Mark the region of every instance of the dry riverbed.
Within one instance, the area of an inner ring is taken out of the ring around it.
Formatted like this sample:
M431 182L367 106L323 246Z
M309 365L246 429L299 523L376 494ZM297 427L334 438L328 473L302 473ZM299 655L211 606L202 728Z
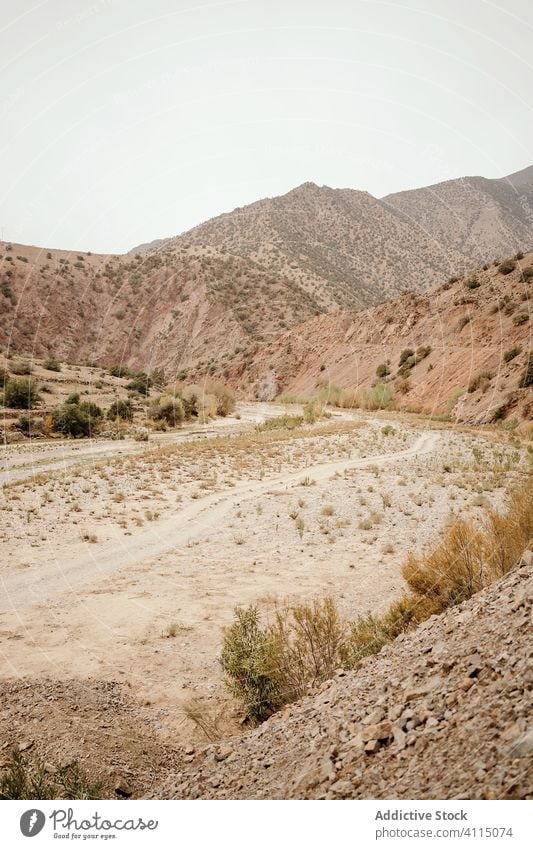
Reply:
M199 704L210 718L210 733L235 732L239 719L224 690L217 659L224 627L231 621L235 606L255 603L268 616L277 601L333 594L346 616L383 608L402 591L401 567L407 553L434 538L452 512L481 517L487 505L501 506L506 488L527 465L527 452L517 441L417 422L365 414L342 415L299 430L258 433L250 423L265 416L250 405L247 431L199 441L168 441L112 456L93 454L90 462L72 463L4 484L1 497L0 644L3 680L20 678L29 683L43 681L74 682L77 702L98 706L94 686L112 688L119 682L152 735L170 744L206 738L190 718L191 705Z

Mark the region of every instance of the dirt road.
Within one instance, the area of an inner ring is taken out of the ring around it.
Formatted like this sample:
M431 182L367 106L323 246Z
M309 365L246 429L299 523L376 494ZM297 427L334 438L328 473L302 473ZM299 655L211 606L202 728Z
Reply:
M2 578L0 586L0 610L21 609L36 603L53 602L64 592L71 592L82 586L90 584L122 569L129 568L186 545L205 534L222 522L229 509L237 503L253 499L274 488L295 486L306 476L315 481L324 481L334 474L351 469L379 466L404 458L413 458L432 452L438 443L439 433L423 432L411 446L403 451L372 456L364 459L338 461L306 466L297 471L239 485L225 492L215 492L195 501L172 516L152 523L149 528L119 541L96 543L83 557L54 557L52 551L46 561L19 572L8 573Z

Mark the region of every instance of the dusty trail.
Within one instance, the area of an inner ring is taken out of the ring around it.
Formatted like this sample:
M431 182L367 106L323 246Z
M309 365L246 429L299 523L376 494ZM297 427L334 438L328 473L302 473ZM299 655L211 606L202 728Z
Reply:
M192 423L184 425L181 430L152 434L148 448L146 444L130 438L118 441L110 439L82 440L57 440L49 442L34 442L34 444L5 446L0 455L0 485L30 479L36 474L67 469L74 465L118 457L145 453L151 450L157 451L160 446L181 443L242 432L265 420L282 414L286 410L283 406L267 403L258 403L238 402L236 409L236 415L220 418L204 425ZM335 418L350 418L337 412Z
M441 437L436 432L423 432L411 447L399 452L382 454L354 460L344 460L306 466L297 471L271 477L267 480L249 481L227 491L212 493L190 504L175 515L152 523L150 527L129 538L119 541L97 543L84 555L75 559L66 557L56 558L51 551L46 562L42 561L20 572L7 575L1 581L0 610L18 610L37 604L56 601L63 592L74 592L81 586L93 583L111 574L158 557L167 552L185 545L191 540L199 538L220 522L234 505L254 498L274 488L296 486L305 475L316 481L323 481L336 472L385 464L388 462L432 453Z

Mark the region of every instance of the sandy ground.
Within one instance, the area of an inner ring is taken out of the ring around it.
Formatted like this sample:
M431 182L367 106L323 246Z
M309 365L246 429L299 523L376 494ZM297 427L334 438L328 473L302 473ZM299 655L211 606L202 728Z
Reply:
M174 743L201 736L184 709L194 699L203 705L220 731L234 730L238 718L225 693L217 660L224 627L231 621L235 606L255 603L268 616L277 600L333 594L347 616L382 608L402 591L401 566L407 552L434 538L452 511L481 516L486 505L501 505L505 488L527 460L520 444L493 442L482 435L359 414L345 414L300 432L256 433L252 424L280 411L271 405L245 405L240 419L217 424L221 437L191 441L183 432L140 449L137 443L44 446L32 454L11 450L3 468L19 475L5 481L1 500L0 651L3 678L69 680L122 682L143 709L152 708L156 733Z

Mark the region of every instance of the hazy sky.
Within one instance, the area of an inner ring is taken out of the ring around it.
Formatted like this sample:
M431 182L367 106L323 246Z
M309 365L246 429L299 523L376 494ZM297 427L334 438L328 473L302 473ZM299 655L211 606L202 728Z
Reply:
M2 135L1 140L0 230L5 239L38 245L119 253L140 242L178 233L214 215L263 197L282 193L305 181L368 190L376 196L467 174L502 176L533 163L532 65L533 15L531 0L389 0L214 0L2 0L0 43Z

